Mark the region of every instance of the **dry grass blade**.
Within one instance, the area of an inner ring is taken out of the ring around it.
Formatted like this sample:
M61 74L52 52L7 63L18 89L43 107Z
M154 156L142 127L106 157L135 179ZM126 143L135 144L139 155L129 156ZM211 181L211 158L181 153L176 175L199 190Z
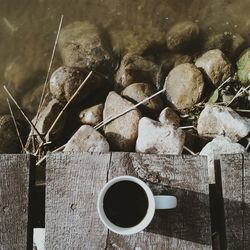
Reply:
M97 130L114 120L125 114L129 112L146 102L158 95L166 91L164 90L166 89L163 89L150 96L146 98L142 101L138 103L130 108L118 114L111 116L105 120L104 120L95 126L94 128Z
M231 76L225 80L217 89L219 90L223 89L221 88L233 78Z
M74 99L79 93L82 88L86 83L89 79L93 73L93 71L91 71L75 92L71 97L70 99L59 114L47 132L45 137L46 139L54 128L60 118L67 108L71 103Z
M44 138L43 137L40 133L36 128L34 124L32 122L27 116L16 101L6 86L4 85L3 87L6 92L16 106L19 110L26 120L34 130L43 142L44 142Z
M184 149L190 153L190 154L196 156L194 155L198 155L198 153L195 153L187 147L185 146L183 146Z
M243 87L242 86L233 98L227 105L228 106L232 104L235 99L239 97L239 96L245 92L250 89L250 84L249 86L245 88Z
M57 46L60 33L64 16L62 14L61 17L58 29L56 38L53 49L50 62L49 65L46 77L44 84L43 90L40 101L38 108L37 114L36 117L38 117L45 98L44 99L45 95L45 92L47 87L48 81L52 66L55 54L55 53Z
M7 101L7 103L12 117L13 121L17 134L18 138L20 142L20 144L22 148L22 152L23 152L27 151L25 150L23 141L22 141L20 133L17 125L16 120L14 116L13 111L11 107L11 105L8 98L6 99Z

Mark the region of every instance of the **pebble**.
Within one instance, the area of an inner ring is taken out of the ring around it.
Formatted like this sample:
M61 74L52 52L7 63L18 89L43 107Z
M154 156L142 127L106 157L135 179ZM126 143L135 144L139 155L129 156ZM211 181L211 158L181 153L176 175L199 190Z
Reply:
M200 100L204 87L204 83L202 74L198 68L194 64L186 63L185 64L181 64L172 69L166 79L164 87L166 90L166 94L167 98L177 109L181 109L192 108L194 104L196 104Z
M171 125L175 127L179 127L180 125L180 118L174 110L169 107L166 107L166 108L162 110L160 114L158 119L162 124L167 125Z
M206 76L211 82L211 83L217 87L223 82L230 77L233 73L231 64L222 51L218 49L214 49L206 52L200 57L196 60L195 65L203 70Z
M156 87L153 85L145 83L134 83L125 88L121 93L123 97L128 98L131 102L136 103L140 102L152 95L156 93L157 91ZM160 96L158 95L140 106L139 109L146 112L147 114L147 110L150 113L158 113L163 107L163 102Z
M132 84L141 82L145 83L154 84L155 82L156 75L158 71L158 65L153 62L135 54L127 53L123 58L121 62L121 64L115 76L115 83L116 81L115 88L119 91L120 91Z
M146 153L153 154L169 154L178 155L182 153L183 148L185 140L185 134L182 129L175 127L171 125L166 125L148 118L144 117L140 120L139 124L138 137L136 143L136 152Z
M167 48L172 51L182 52L183 51L187 50L187 49L195 44L199 38L200 31L198 26L196 23L189 21L185 21L175 24L168 32L166 38Z
M125 151L134 151L136 141L138 133L138 124L141 117L141 112L136 108L131 111L120 117L114 120L105 126L105 135L112 149L112 150ZM112 116L120 113L134 106L133 104L120 96L116 93L112 91L108 95L105 104L103 114L103 118L104 120Z
M100 152L105 153L109 152L109 145L107 141L104 136L93 128L92 126L88 125L82 125L71 138L67 143L63 151L85 152Z
M102 117L104 106L103 104L99 104L95 105L86 109L82 110L79 115L80 120L82 124L84 124L94 126L101 122L102 121Z
M84 69L95 70L105 73L109 71L111 67L112 63L112 56L105 41L101 37L99 29L93 24L86 21L84 22L77 21L68 25L62 29L59 39L58 44L61 55L64 65L74 67L79 67Z
M199 135L214 138L219 135L224 135L229 138L234 142L236 142L243 138L247 136L250 131L250 123L248 119L242 117L237 113L229 107L207 104L199 116L197 129Z

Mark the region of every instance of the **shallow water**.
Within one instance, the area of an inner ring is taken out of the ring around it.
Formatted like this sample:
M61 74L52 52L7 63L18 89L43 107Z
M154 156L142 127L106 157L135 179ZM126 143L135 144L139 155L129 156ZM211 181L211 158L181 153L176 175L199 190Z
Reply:
M10 88L18 99L38 83L44 81L50 58L61 14L64 15L63 27L64 26L74 21L85 20L89 20L102 26L112 35L116 42L116 46L126 46L127 42L122 33L129 33L131 38L141 33L143 37L156 37L167 31L169 26L178 21L183 20L191 20L197 22L204 31L209 34L225 32L240 33L250 42L250 21L248 18L250 7L250 1L244 0L232 1L234 0L164 0L129 0L125 1L119 0L84 0L78 1L52 0L8 0L0 0L1 5L0 12L0 35L1 39L0 46L0 88L7 79ZM0 112L5 113L7 109L3 91L0 91ZM59 53L57 53L53 67L55 68L61 64Z

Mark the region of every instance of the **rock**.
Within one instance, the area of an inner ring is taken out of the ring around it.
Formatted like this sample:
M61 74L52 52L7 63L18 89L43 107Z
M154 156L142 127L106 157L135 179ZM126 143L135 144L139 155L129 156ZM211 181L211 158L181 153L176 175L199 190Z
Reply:
M107 141L104 136L89 125L82 125L67 143L63 151L87 152L100 152L105 153L109 152L109 145Z
M138 124L141 117L141 112L137 109L133 109L133 110L107 124L105 128L105 135L110 145L113 150L126 151L132 151L134 150L137 137L138 133ZM133 104L114 92L110 92L106 100L103 113L103 118L104 120L112 116L120 113L133 106Z
M222 136L218 136L210 142L204 147L200 153L200 155L202 155L207 156L208 162L209 182L210 183L215 183L214 163L214 160L219 158L220 153L221 154L240 154L245 153L245 149L241 144L232 142L229 138Z
M213 85L218 86L233 74L232 67L231 63L229 61L221 50L217 49L213 49L213 50L208 51L196 60L195 65L199 68L203 69L206 75Z
M63 105L53 98L47 105L43 108L38 117L38 119L35 117L32 121L35 125L40 134L45 135L48 131L63 108ZM67 115L67 114L65 111L58 121L54 128L51 132L49 137L54 139L54 138L58 137L64 126ZM32 131L33 134L35 134L35 131Z
M166 90L167 99L178 109L182 109L194 107L192 106L199 101L201 97L204 85L203 76L199 69L193 64L186 63L177 66L171 70L165 81L164 87Z
M174 66L175 66L186 63L193 63L193 59L190 55L176 54L175 56L174 54L174 59L175 63L174 61Z
M64 65L69 66L75 67L86 68L90 70L96 70L100 72L107 72L110 70L112 63L112 57L107 45L105 43L104 39L102 39L100 32L96 26L86 21L87 22L75 22L66 26L61 32L58 43L59 48L63 61Z
M239 80L242 85L248 85L250 81L250 76L249 78L250 72L250 48L247 48L242 54L237 62L237 73Z
M214 138L218 135L222 135L223 134L228 137L233 141L236 142L248 135L250 131L250 124L248 119L242 117L233 110L231 108L223 106L207 104L199 116L197 129L199 134L200 135L212 138Z
M150 119L146 117L144 117L140 120L139 124L138 137L136 143L136 152L156 154L172 154L177 155L182 153L184 143L185 139L185 134L182 129L173 127L175 126L161 124L161 123Z
M242 36L238 34L234 34L232 37L232 41L230 51L230 57L234 59L238 57L243 51L247 46L247 42L246 41Z
M3 115L1 116L0 117L0 154L11 153L20 153L21 147L20 148L20 143L18 137L15 126L14 125L12 117L9 115ZM18 127L20 128L20 124L21 123L17 122Z
M148 60L140 56L133 54L129 53L123 57L121 64L115 76L116 86L116 90L121 90L130 85L133 83L143 82L146 83L150 83L154 84L155 80L156 74L158 71L158 67L155 63Z
M44 85L42 84L41 84L33 89L32 89L23 96L21 103L22 108L26 111L29 115L30 116L34 117L36 115L42 94ZM45 100L44 104L46 105L51 100L51 96L48 96Z
M222 100L225 105L228 105L234 97L234 95L229 94L225 93L223 94L222 95Z
M230 36L226 35L222 33L217 34L211 35L210 35L205 42L204 46L204 50L206 51L214 49L218 49L224 52L224 53L228 53L230 49L232 41Z
M180 52L184 51L195 44L199 38L199 33L200 33L198 25L194 23L189 21L184 21L186 22L181 22L174 25L168 32L166 38L167 45L168 49L172 51L176 51Z
M145 83L135 83L131 85L130 85L123 90L121 95L127 98L131 101L137 103L143 100L156 93L157 91L156 87L152 85ZM142 105L138 108L142 108L142 112L144 110L145 112L149 111L151 113L157 113L162 109L163 105L163 103L160 96L155 97Z
M50 91L53 97L63 104L69 101L72 96L87 76L89 72L85 70L76 67L72 67L62 66L57 69L51 76L50 81ZM101 80L95 75L91 77L81 89L81 90L73 102L75 103L84 100L87 96L91 94L94 89L99 88L102 84Z
M166 108L162 110L160 114L158 119L162 124L167 125L171 125L177 127L181 126L180 125L180 117L173 111L174 110L168 107L166 107Z
M79 115L80 120L82 124L86 124L89 125L94 126L101 122L102 121L103 111L104 105L103 104L99 104L94 106L93 106L89 108L82 110Z

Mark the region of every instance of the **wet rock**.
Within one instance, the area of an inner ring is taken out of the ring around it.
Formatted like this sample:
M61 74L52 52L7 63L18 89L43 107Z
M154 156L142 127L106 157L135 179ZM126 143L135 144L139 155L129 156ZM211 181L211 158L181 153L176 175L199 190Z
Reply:
M82 125L67 143L63 151L87 152L102 152L104 153L109 152L109 145L107 141L103 135L97 131L92 127L88 125Z
M145 83L134 83L125 88L122 92L122 96L126 97L127 98L131 101L135 103L142 101L157 92L157 90L155 86ZM140 106L145 112L149 111L151 113L157 113L162 109L163 105L163 103L160 96L156 96Z
M50 81L50 91L53 97L62 103L65 103L70 100L70 99L87 76L89 72L85 70L76 67L72 67L62 66L57 69L51 76ZM91 77L81 89L81 90L73 102L79 102L85 99L89 95L91 94L94 89L99 88L102 84L101 80L95 75Z
M34 117L38 109L43 90L43 84L40 84L40 85L36 87L28 92L26 93L22 99L21 104L22 107L29 115L30 116ZM45 106L51 99L50 95L49 97L48 95L44 102Z
M250 124L248 119L242 117L233 110L231 108L223 106L207 104L203 111L201 113L198 120L198 124L197 128L199 135L214 138L219 135L224 135L231 139L232 141L236 142L248 135L250 131Z
M110 145L113 150L126 151L134 151L136 141L138 133L138 124L141 117L141 112L137 109L133 109L133 110L107 124L105 128L105 135ZM110 92L106 100L103 113L103 118L104 120L112 116L120 113L133 106L133 104L114 92Z
M21 149L20 144L16 130L11 116L9 115L3 115L1 116L0 117L0 152L1 154L8 153L19 153ZM20 127L20 123L18 121L18 127Z
M165 81L164 87L166 90L167 99L178 109L182 109L194 107L192 106L199 101L203 91L204 83L202 74L198 68L193 64L185 63L187 64L182 64L177 66L171 70Z
M109 72L112 62L112 57L107 45L105 43L104 39L102 39L99 29L94 25L88 22L74 22L74 23L67 25L61 32L58 43L60 52L63 60L64 65L69 66L84 68L91 70L96 70L100 72Z
M242 36L238 34L234 34L232 37L232 41L230 51L230 57L234 59L238 57L243 51L247 46L247 42L246 41Z
M38 117L38 119L35 117L32 121L35 125L37 129L40 134L45 135L48 131L55 120L63 108L63 106L61 103L54 99L53 99L43 108ZM67 115L65 111L58 121L54 128L51 132L49 137L54 139L54 138L58 137L58 136L63 129ZM32 131L33 134L35 134L35 131Z
M180 125L180 118L174 111L174 110L168 107L166 107L166 108L162 110L160 114L158 119L162 124L167 125L171 125L177 127L181 126Z
M200 33L198 25L194 23L189 21L184 21L186 22L181 22L176 24L168 31L166 39L168 49L172 51L184 51L190 47L190 46L195 44L199 38L199 33Z
M94 126L101 122L102 121L103 111L104 105L103 104L99 104L94 106L93 106L89 108L82 110L79 115L80 120L82 124L86 124L89 125Z
M177 54L175 55L174 56L174 66L175 66L186 63L193 63L193 59L192 56L189 55Z
M144 117L140 120L139 124L138 137L136 143L136 152L148 153L157 154L172 154L177 155L182 153L184 143L185 139L185 134L182 129L176 128L174 126L161 124L161 123L150 119L146 117Z
M153 62L149 61L142 57L134 54L129 53L123 57L121 64L115 76L116 86L116 90L121 90L130 85L133 83L143 82L146 83L152 83L152 85L155 81L156 74L158 70L158 66Z
M231 76L233 72L232 70L232 66L231 64L222 51L218 49L214 49L206 52L200 57L196 60L195 64L197 67L202 69L206 75L213 85L218 86L229 77Z
M217 34L211 35L210 35L205 42L204 46L204 50L206 51L214 49L218 49L222 51L227 54L228 53L231 46L232 40L231 42L231 37L222 33Z
M249 84L250 80L250 48L247 48L242 54L237 62L237 73L239 80L242 85L246 85Z
M241 144L232 142L229 138L222 136L218 136L210 142L204 147L200 153L200 155L202 155L207 156L208 162L209 184L210 183L215 183L214 166L214 160L219 158L220 153L221 154L240 154L245 153L245 149Z

